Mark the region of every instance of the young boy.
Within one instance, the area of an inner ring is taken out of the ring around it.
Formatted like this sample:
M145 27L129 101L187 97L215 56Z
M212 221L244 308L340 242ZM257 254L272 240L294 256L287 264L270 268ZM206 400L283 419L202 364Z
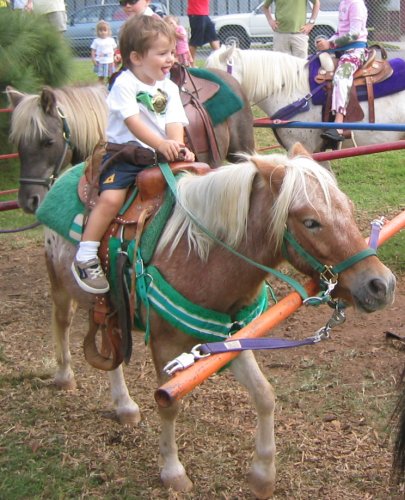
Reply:
M194 161L194 154L185 147L183 141L183 126L189 124L181 102L178 88L167 76L175 60L175 32L167 23L152 16L133 16L124 24L120 37L120 45L123 63L126 69L118 76L107 98L109 113L107 129L107 138L109 143L140 146L164 155L168 161L173 161L181 157L187 161ZM122 206L128 189L133 184L138 172L148 165L137 165L119 161L108 165L100 174L100 197L90 215L72 267L73 274L80 287L87 292L98 294L109 291L109 285L101 267L97 254L101 239L107 228Z

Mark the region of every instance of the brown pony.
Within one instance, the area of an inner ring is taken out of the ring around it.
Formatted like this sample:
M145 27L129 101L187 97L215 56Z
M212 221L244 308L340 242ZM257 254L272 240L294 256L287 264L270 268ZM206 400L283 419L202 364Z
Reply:
M74 86L58 89L44 88L39 95L29 95L21 93L11 87L6 88L10 103L13 108L10 139L17 146L21 163L19 201L21 208L28 213L34 213L46 194L52 182L66 165L79 163L91 154L98 141L103 137L107 122L106 89L101 84L91 86ZM237 80L222 70L211 70L215 75L228 85L231 89L243 102L243 108L229 116L225 121L216 125L213 129L221 162L226 159L230 161L236 161L236 155L240 152L253 152L254 146L253 117L250 106ZM212 162L210 152L199 154L199 161L210 164L213 168L219 165Z
M228 315L233 321L237 312L255 302L268 275L265 271L243 260L212 239L212 235L257 263L272 267L282 263L284 254L297 270L319 280L319 273L286 240L286 253L281 252L286 227L301 247L321 264L334 266L367 249L366 243L354 221L351 202L339 189L332 175L313 161L301 146L297 144L291 155L247 156L242 163L220 167L202 177L187 173L177 182L178 196L174 210L167 223L151 262L177 292L196 305ZM75 253L75 247L53 231L46 229L45 252L51 285L53 304L52 325L56 346L57 369L55 379L56 385L69 389L75 386L69 349L69 330L77 304L89 310L94 298L78 288L69 269ZM257 498L267 498L273 494L275 483L274 398L273 388L260 370L251 351L245 351L232 362L231 369L237 380L248 389L257 412L257 438L249 478L252 491ZM332 294L358 310L370 313L390 305L394 299L395 278L376 256L368 255L340 273ZM198 341L166 321L155 311L149 289L150 313L148 320L144 308L141 312L142 320L150 325L150 345L159 385L167 379L162 367L183 352L189 352ZM160 441L160 454L162 461L161 479L165 485L179 491L189 491L192 483L179 459L175 436L175 420L180 407L177 403L168 408L159 408L162 425ZM130 397L124 381L122 367L109 372L113 402L120 422L137 423L140 419L139 407ZM192 213L199 226L189 218L188 213ZM208 236L201 226L210 231Z

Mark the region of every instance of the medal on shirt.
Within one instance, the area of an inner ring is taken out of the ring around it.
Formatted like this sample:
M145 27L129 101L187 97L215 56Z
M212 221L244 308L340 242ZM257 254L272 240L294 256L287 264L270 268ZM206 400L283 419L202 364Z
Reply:
M159 88L154 96L146 92L138 92L137 97L136 96L137 101L145 105L149 110L160 114L164 114L166 110L168 99L168 94Z

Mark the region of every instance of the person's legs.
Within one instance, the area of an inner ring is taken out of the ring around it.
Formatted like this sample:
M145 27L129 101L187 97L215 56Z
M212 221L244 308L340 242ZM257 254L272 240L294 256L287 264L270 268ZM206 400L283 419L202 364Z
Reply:
M189 15L189 19L190 29L191 34L189 42L189 47L191 55L195 65L195 60L197 49L197 47L204 45L205 41L204 40L204 27L203 20L204 16Z
M306 59L308 56L308 49L309 39L308 35L300 33L294 33L289 35L289 41L290 51L291 55L302 58Z
M290 35L286 33L274 33L273 38L273 51L286 53L290 53L290 38L289 40Z
M356 70L362 66L366 60L367 54L366 49L352 49L343 54L340 58L333 79L333 88L331 110L335 115L334 123L343 123L347 108L350 96L350 92L353 82L353 76ZM336 141L344 141L343 129L328 129L320 135L324 138Z
M50 23L61 33L65 32L67 28L67 15L65 11L56 11L58 12L53 12L46 14L46 16Z
M215 25L209 16L205 16L203 21L204 25L204 43L209 43L212 49L217 51L220 47L220 43L215 29Z

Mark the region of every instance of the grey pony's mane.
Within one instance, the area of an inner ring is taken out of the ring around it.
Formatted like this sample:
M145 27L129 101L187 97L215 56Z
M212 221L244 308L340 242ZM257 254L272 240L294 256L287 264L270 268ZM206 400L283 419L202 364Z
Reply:
M177 204L159 242L157 253L168 247L172 253L182 238L186 234L190 250L195 251L202 260L206 261L215 242L193 222L186 212L193 214L200 224L228 245L237 248L246 234L253 181L259 170L254 161L254 157L246 157L247 161L237 164L223 166L204 176L198 176L188 173L183 176L178 183ZM330 188L337 184L329 172L307 157L297 157L291 160L284 155L270 155L271 162L276 161L280 167L285 169L283 184L278 197L274 200L270 200L266 216L271 221L269 231L277 249L281 244L286 222L292 203L311 203L309 183L317 182L323 195L323 206L330 210L331 205Z
M103 137L107 122L106 89L100 85L92 86L75 86L53 89L58 106L66 118L70 131L70 140L72 145L83 158L91 154L96 143ZM18 144L22 141L29 142L38 140L47 136L46 118L40 105L40 95L26 94L12 113L10 139L14 144Z

